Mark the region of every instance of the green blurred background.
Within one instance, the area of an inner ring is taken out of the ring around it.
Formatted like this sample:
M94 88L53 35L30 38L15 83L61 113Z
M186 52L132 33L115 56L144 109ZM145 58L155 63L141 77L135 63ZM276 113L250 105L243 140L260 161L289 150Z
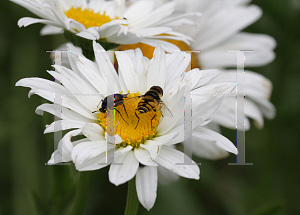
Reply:
M166 186L159 185L157 200L152 210L148 212L141 206L138 214L227 214L238 215L247 214L251 215L266 214L300 214L300 155L299 120L300 94L300 0L254 0L253 3L261 7L265 13L261 19L244 31L269 34L277 40L276 56L275 61L265 67L247 69L255 71L269 78L273 83L274 88L271 100L277 108L277 115L275 119L270 121L266 120L264 128L260 131L252 125L251 130L246 132L246 162L253 162L254 166L229 166L228 163L235 162L235 155L219 161L195 160L202 163L201 167L201 177L199 181L183 179ZM26 77L41 77L50 79L45 70L51 70L51 60L45 50L52 50L66 40L61 36L40 36L39 32L42 26L38 24L21 29L16 25L19 18L33 15L25 9L8 1L1 1L0 14L0 62L1 66L0 81L1 85L0 126L0 151L1 167L0 185L1 189L0 200L1 207L0 214L69 214L72 209L73 200L80 202L73 214L79 213L81 207L85 208L83 214L123 214L126 201L127 185L115 186L108 181L108 168L80 175L91 178L87 188L87 197L86 202L82 201L85 191L80 189L85 186L78 186L79 173L75 171L73 165L61 166L45 166L53 150L52 134L43 135L44 125L50 123L53 117L46 114L42 117L35 114L35 108L44 101L38 96L27 97L29 89L14 86L19 79ZM223 133L233 141L235 140L235 130L222 129Z

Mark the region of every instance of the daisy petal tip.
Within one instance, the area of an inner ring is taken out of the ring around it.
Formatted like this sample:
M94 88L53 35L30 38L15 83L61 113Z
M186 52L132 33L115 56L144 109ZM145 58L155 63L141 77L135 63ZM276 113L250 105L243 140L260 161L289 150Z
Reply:
M124 141L123 140L118 134L114 136L115 138L115 144L119 144Z
M48 130L50 129L49 128L47 124L46 127L43 133L46 134L52 132Z
M150 205L149 203L149 205L143 204L144 208L148 210L149 212L150 210L154 205L154 203Z
M31 98L31 95L35 94L35 91L34 90L30 90L28 94L28 98Z
M118 186L127 182L126 180L125 182L120 180L119 179L118 177L110 177L109 175L109 181L116 186Z
M236 149L232 152L236 155L240 154L239 153L237 148L234 148Z
M23 79L20 80L15 83L15 86L21 86L20 81L21 83Z

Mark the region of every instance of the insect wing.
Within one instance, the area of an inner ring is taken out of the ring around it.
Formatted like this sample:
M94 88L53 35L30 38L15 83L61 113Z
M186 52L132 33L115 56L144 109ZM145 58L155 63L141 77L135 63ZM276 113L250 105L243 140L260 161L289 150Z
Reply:
M168 109L168 107L162 102L164 101L160 101L158 105L159 106L158 109L164 118L164 116L166 116L172 118L173 116L172 112Z
M141 97L143 96L135 96L137 97L127 98L122 101L123 103L122 104L126 105L124 106L129 105L137 101L141 100Z

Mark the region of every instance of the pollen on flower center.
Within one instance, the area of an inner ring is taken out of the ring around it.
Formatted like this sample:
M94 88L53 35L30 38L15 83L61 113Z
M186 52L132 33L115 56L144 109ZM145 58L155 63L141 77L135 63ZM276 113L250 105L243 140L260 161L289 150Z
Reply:
M153 109L145 113L139 113L137 109L138 105L140 101L140 93L129 93L126 98L124 98L123 104L115 105L114 111L107 109L108 110L104 113L101 112L97 114L97 122L108 134L113 135L117 134L122 138L123 142L119 144L116 144L116 147L126 146L130 145L134 148L139 147L140 144L147 140L151 139L157 135L156 129L158 125L161 116L160 112ZM110 114L114 114L114 129L108 129L107 122L110 118Z
M86 9L82 10L79 6L79 8L75 8L73 7L64 13L69 18L73 19L84 25L86 28L95 27L99 27L106 23L107 23L113 20L109 16L105 15L105 12L102 16L100 13L95 13L93 12L95 11Z

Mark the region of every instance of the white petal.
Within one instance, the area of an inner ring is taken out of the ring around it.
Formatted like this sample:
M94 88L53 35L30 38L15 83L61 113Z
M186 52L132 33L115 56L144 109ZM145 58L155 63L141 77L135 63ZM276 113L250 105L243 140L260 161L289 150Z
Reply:
M264 115L268 118L272 119L275 115L275 109L273 105L268 100L270 99L272 91L272 84L270 80L259 74L251 71L246 70L245 73L245 92L246 100L253 101L256 103ZM237 71L233 70L225 70L224 72L220 73L220 75L213 80L212 79L211 83L221 81L219 80L226 81L236 81L236 79ZM238 95L243 96L245 95L243 93L238 91ZM257 115L255 119L259 121L258 116ZM232 108L235 109L234 105L231 105ZM237 92L232 92L231 94L235 93ZM250 109L248 108L247 112ZM221 106L225 106L225 104L223 105ZM253 114L252 117L254 117Z
M126 182L133 178L135 175L139 166L139 162L138 161L135 157L134 153L132 150L122 155L115 158L115 163L117 164L113 164L110 166L109 173L109 181L117 186Z
M276 45L276 41L271 37L267 35L261 34L240 33L235 35L218 46L208 50L201 52L200 59L203 68L209 68L232 67L236 67L236 53L229 53L229 51L236 50L253 50L253 53L245 53L245 66L261 66L266 64L274 60L275 54L273 51Z
M147 77L147 88L149 89L153 86L160 86L163 90L165 85L166 71L166 58L165 54L159 45L155 50L149 66Z
M220 74L220 71L218 70L213 69L209 70L204 70L194 69L188 72L192 73L191 74L191 80L192 84L191 89L195 89L206 84L210 81L216 77ZM224 81L223 79L222 81Z
M51 157L47 163L49 165L54 165L58 163L64 162L68 162L71 161L71 156L62 156L62 154L58 151L60 150L56 150L52 153Z
M138 88L139 78L136 72L132 61L126 52L116 51L118 52L115 52L118 62L119 66L119 74L124 81L125 86L126 90L126 94L127 93L129 89L132 92L138 92L139 90Z
M223 83L212 84L201 87L192 91L193 112L193 116L201 118L205 120L213 114L218 108L226 95L232 91L235 87L235 83L233 82L221 82Z
M53 25L55 26L58 24L52 21L43 19L39 19L27 17L24 17L22 18L18 21L18 26L20 27L24 27L22 26L27 27L29 25L37 23L41 23L49 25Z
M61 162L70 161L71 159L71 153L73 149L73 144L71 141L72 136L76 136L80 134L81 133L81 129L75 129L77 130L73 130L65 134L63 138L59 141L57 152L54 152L51 157L51 158L48 162L49 165L54 164Z
M87 79L91 84L99 93L106 94L107 90L107 77L105 76L103 77L99 71L99 68L97 64L92 61L89 60L83 56L78 56L75 63L77 68L81 75Z
M66 88L59 84L52 81L40 78L24 78L20 80L14 85L17 86L29 87L32 89L39 89L46 90L52 92L60 92L61 94L70 95L71 95L69 91Z
M229 156L229 155L228 151L224 150L218 146L215 142L208 141L201 139L199 139L194 142L193 143L193 154L201 158L209 159L210 160L214 160L223 159ZM196 139L195 137L194 139Z
M144 16L136 21L134 24L135 25L141 25L145 28L147 27L151 27L161 20L162 20L170 15L171 15L174 10L175 4L175 2L171 2L164 4L160 7L159 7L150 13L148 14L144 14ZM140 11L140 13L143 13L143 11Z
M159 155L155 160L155 162L183 177L195 179L199 179L200 170L196 163L192 164L183 165L184 161L190 163L194 162L190 159L190 158L184 155L184 153L170 147L164 146L162 146Z
M86 122L82 122L73 120L58 120L53 122L49 125L46 125L46 129L44 130L44 134L47 133L60 131L75 128L82 128L85 123Z
M198 38L195 41L195 49L204 51L204 50L216 45L223 41L227 39L255 21L261 16L262 12L260 8L254 5L244 7L235 7L219 8L215 14L210 14L213 18L208 19L206 23L201 23L204 24L201 28L201 33L198 34ZM201 19L205 17L201 17ZM222 34L219 33L222 32Z
M180 51L181 52L176 52L173 54L168 55L167 58L166 62L167 68L166 78L167 82L166 85L176 79L181 77L181 76L186 70L191 60L191 55Z
M120 91L120 87L118 81L118 76L116 71L112 63L109 58L108 54L101 45L93 41L93 47L95 55L95 58L100 71L100 75L105 82L107 80L113 82L111 83L106 82L106 87L108 91L106 92L116 92Z
M163 145L170 144L168 143L174 139L176 139L179 134L178 132L170 132L170 131L166 133L165 134L154 138L153 141L154 141L156 145ZM147 146L147 141L145 143Z
M195 136L193 136L193 154L199 157L214 160L221 159L226 157L230 154L228 152L222 149L214 142L208 141L198 138Z
M245 100L244 101L244 106L245 114L246 116L251 118L255 120L256 125L258 128L262 128L264 124L263 115L259 108L255 103L248 99L247 99Z
M213 142L218 146L223 149L229 152L236 154L238 154L237 148L235 146L231 141L222 135L218 133L203 127L197 127L193 132L192 136L208 141Z
M60 161L64 162L67 162L72 160L70 155L66 156L63 156L59 149L55 150L52 154L51 157L48 162L47 164L50 165L56 164L62 162ZM85 138L75 141L72 142L73 146L75 146L80 143L84 142L88 140L87 138Z
M172 31L172 29L168 27L154 27L152 28L137 29L135 32L136 33L138 33L142 35L143 37L156 35L165 33L169 31Z
M146 166L157 166L157 164L151 159L150 154L146 149L140 148L136 148L134 151L134 153L136 157L139 162Z
M102 128L99 124L93 123L87 123L83 126L82 130L82 134L86 136L88 138L93 141L105 141L104 134L104 132Z
M275 117L276 113L276 109L273 104L269 101L265 99L254 98L250 98L257 103L260 108L260 109L266 118L271 119L273 119Z
M104 141L98 141L92 142L88 141L90 142L84 142L79 144L75 146L72 152L72 159L75 164L76 169L80 171L83 171L94 170L102 168L110 164L112 161L114 153L114 146L110 144L106 144L106 142Z
M218 124L235 130L237 125L239 128L243 128L246 130L250 129L250 123L248 119L249 118L244 118L244 122L240 121L236 122L237 111L236 104L236 98L226 97L218 109L211 117L212 118L214 123L218 123ZM242 114L239 109L239 114Z
M55 97L61 98L61 105L82 115L87 118L96 120L96 115L91 112L84 107L76 100L69 96L65 96L61 94L60 93L60 92L57 93L44 90L36 89L34 89L29 92L29 96L32 96L30 95L34 94L38 95L52 102L55 102Z
M115 157L117 157L126 153L132 150L132 146L130 145L126 146L128 147L121 147L117 150L115 152Z
M163 97L167 100L163 100L167 106L171 111L173 115L173 117L172 118L168 117L163 117L163 118L157 128L159 135L162 135L171 130L178 122L183 116L184 112L184 97L186 89L183 87L177 92L172 94L173 98L169 94ZM168 95L169 97L169 98L167 97Z
M84 122L90 122L94 121L79 114L69 109L57 104L50 104L46 103L37 107L35 111L37 115L43 115L44 110L45 111L53 115L62 117L61 118L61 119L70 120L74 120Z
M180 48L175 45L171 43L166 41L153 39L148 39L146 38L144 39L140 42L154 47L161 46L162 49L167 52L172 53L177 52L175 51L180 51Z
M114 43L119 44L132 44L140 42L144 39L143 38L141 35L131 32L126 33L128 34L122 33L121 34L115 33L111 35L106 37L107 40ZM120 27L122 28L124 26L119 26L120 29ZM101 31L100 34L101 36Z
M50 25L46 25L41 29L40 33L42 36L46 35L61 34L63 33L63 29L62 28Z
M137 172L136 177L136 187L138 198L141 204L149 211L153 206L155 202L157 194L157 167L150 167L144 166L146 167L140 167Z
M76 34L77 36L90 40L95 40L99 39L99 35L97 31L96 33L98 34L98 39L97 37L97 36L96 36L90 32L88 31L81 31L81 32Z
M133 25L132 21L134 20L138 20L142 18L144 14L149 14L153 9L155 4L154 1L137 1L129 7L128 8L124 14L125 18L126 16L131 25Z
M160 150L160 146L155 143L155 141L151 140L149 140L145 143L147 144L140 144L141 147L147 150L150 154L151 159L154 160L156 159L158 155Z

